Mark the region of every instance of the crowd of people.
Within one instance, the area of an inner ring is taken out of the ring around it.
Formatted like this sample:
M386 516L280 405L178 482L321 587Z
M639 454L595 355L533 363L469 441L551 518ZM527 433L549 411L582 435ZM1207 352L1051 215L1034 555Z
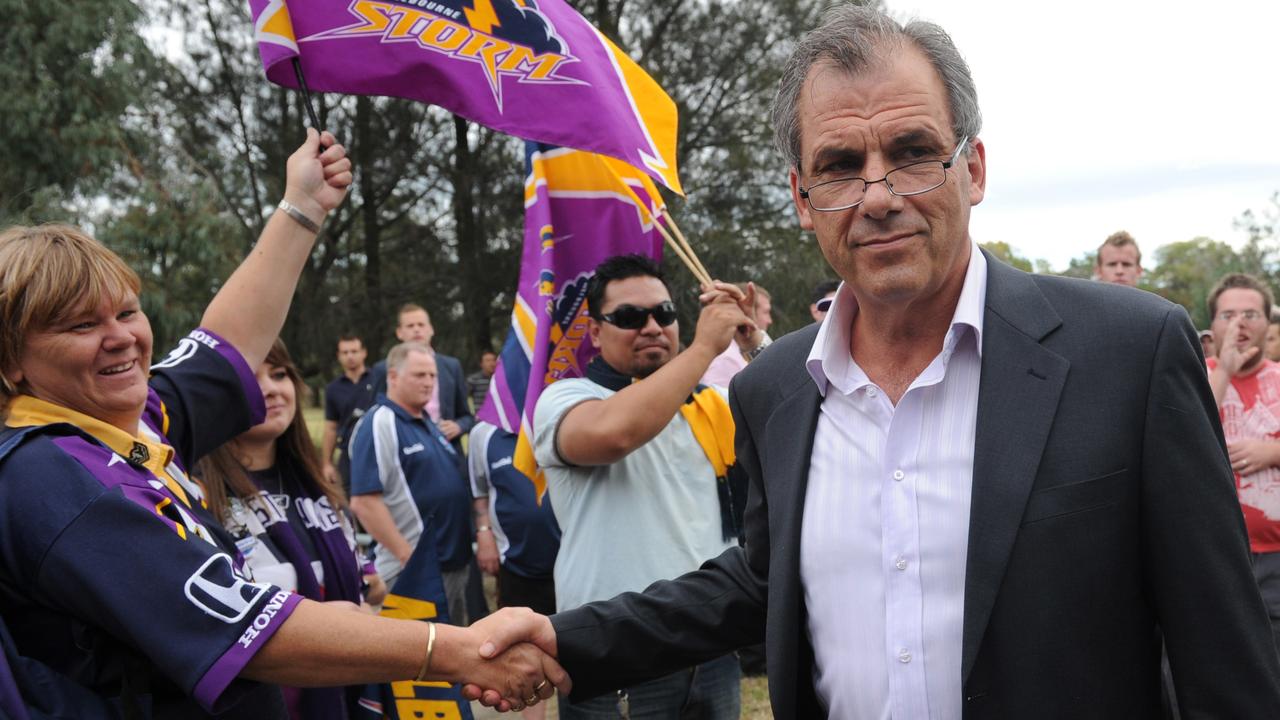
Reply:
M1198 336L1185 310L1139 288L1142 255L1132 235L1118 231L1098 247L1094 282L1021 273L991 257L969 237L969 213L986 195L987 161L975 86L963 58L942 27L845 4L796 43L771 112L801 227L813 233L838 278L813 288L810 325L775 341L769 335L774 297L753 282L705 284L691 343L681 348L676 301L658 264L637 254L601 262L586 287L590 343L599 352L578 378L555 381L540 395L528 438L475 419L498 361L487 351L474 374L436 348L429 310L409 303L394 315L396 344L373 365L359 335L336 338L337 377L326 386L319 451L300 412L308 391L279 336L299 274L328 212L340 203L353 179L343 146L314 130L289 160L287 190L254 249L210 303L199 326L155 364L137 275L98 241L68 225L11 228L0 233L0 364L5 402L0 444L0 716L348 718L360 684L415 679L464 683L466 697L538 720L557 691L561 718L738 718L742 649L762 644L775 718L1280 717L1280 329L1270 288L1250 275L1226 274L1206 298L1212 325ZM418 552L439 566L445 599L434 622L389 619L373 613ZM513 463L523 441L536 459L545 495ZM496 576L498 611L489 612L480 574Z

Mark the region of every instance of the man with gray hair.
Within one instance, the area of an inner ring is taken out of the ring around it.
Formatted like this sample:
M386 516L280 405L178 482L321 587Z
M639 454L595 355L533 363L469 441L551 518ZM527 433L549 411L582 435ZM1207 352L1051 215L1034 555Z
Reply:
M799 42L783 73L773 115L800 224L812 232L842 283L825 320L777 340L732 382L737 458L750 476L744 543L678 579L542 619L532 616L506 627L491 649L527 638L556 653L573 678L577 698L765 639L771 702L776 718L1149 718L1161 711L1159 630L1164 633L1183 717L1280 718L1280 664L1249 563L1248 547L1214 404L1185 311L1158 297L1104 284L1018 272L981 251L969 236L969 213L985 197L987 165L975 88L965 63L943 29L921 21L902 26L874 9L842 5Z
M438 374L432 353L424 344L408 342L394 346L387 356L387 388L362 419L351 442L351 509L378 543L375 553L375 567L390 588L417 546L428 524L431 529L439 562L448 605L448 617L453 624L468 625L465 596L471 557L469 521L470 491L462 457L424 412Z

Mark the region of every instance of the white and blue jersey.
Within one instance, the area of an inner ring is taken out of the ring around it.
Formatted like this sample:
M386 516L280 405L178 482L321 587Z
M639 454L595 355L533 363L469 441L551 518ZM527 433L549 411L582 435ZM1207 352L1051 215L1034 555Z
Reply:
M440 567L446 571L463 568L471 558L469 522L470 495L460 455L426 415L415 417L381 394L358 425L351 443L351 495L380 493L399 531L411 547L416 548L427 524L432 528ZM383 577L393 577L401 570L398 559L382 545L375 549L375 567Z
M550 496L545 496L539 505L535 484L512 464L518 436L486 422L477 422L470 435L469 466L473 497L489 497L489 519L503 566L509 571L526 578L540 580L552 580L561 533L553 512Z
M263 397L253 373L235 348L207 330L192 332L167 359L153 366L149 397L136 436L80 413L25 395L11 400L5 420L5 438L26 433L0 463L0 609L22 654L42 662L103 697L124 697L154 717L199 717L229 708L235 717L278 717L283 710L279 688L236 678L294 609L299 597L250 577L232 540L209 515L199 486L187 477L187 469L204 454L264 419Z

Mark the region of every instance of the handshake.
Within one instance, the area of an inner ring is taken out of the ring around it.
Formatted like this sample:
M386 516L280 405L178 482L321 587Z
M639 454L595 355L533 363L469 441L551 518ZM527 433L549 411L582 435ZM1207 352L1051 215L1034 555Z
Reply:
M568 693L572 685L569 676L556 660L556 635L549 618L526 608L505 608L476 622L466 629L471 641L465 647L471 648L475 655L458 658L459 668L457 675L465 680L462 692L465 698L502 711L519 711L551 697L557 690Z

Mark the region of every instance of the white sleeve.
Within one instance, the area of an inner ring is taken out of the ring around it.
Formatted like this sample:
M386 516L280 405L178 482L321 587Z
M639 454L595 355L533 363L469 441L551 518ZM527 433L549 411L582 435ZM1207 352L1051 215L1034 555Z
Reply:
M469 436L468 461L471 489L473 498L488 497L489 491L487 445L496 427L486 422L478 422L473 428Z
M540 396L535 410L533 426L533 443L536 464L541 467L572 467L570 463L565 462L559 455L556 435L561 421L568 411L585 401L603 399L609 395L609 391L587 380L575 378L558 381L546 388Z

